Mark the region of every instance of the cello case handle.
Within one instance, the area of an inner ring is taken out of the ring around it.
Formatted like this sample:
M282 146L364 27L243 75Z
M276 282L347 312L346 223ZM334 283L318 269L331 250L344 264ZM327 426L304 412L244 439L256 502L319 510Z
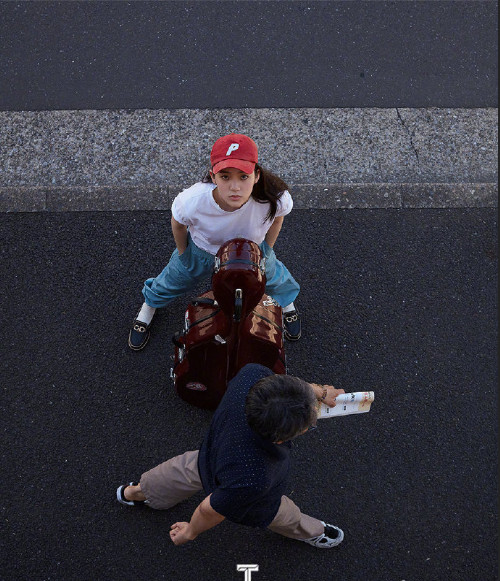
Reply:
M242 300L242 289L237 289L235 290L235 294L234 311L233 318L235 322L240 322L241 318L243 301Z

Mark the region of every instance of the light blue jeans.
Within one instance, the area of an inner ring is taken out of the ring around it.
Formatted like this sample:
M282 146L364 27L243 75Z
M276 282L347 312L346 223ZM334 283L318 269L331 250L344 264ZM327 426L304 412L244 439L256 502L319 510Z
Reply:
M213 271L214 263L214 256L196 246L188 235L188 247L181 256L175 248L166 267L156 278L150 278L145 281L143 293L146 304L151 307L158 308L164 307L178 297L190 291L200 282L210 277ZM299 293L300 287L288 270L276 257L274 250L265 241L260 244L261 251L266 259L266 277L267 281L265 292L277 301L280 306L284 307L293 302Z

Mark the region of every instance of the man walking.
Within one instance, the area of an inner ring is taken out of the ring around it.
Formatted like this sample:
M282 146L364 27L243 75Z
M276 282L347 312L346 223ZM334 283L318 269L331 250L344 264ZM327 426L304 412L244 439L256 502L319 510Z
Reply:
M298 378L285 375L275 375L267 367L251 363L243 368L231 382L213 417L207 434L199 450L191 451L171 459L144 473L139 482L120 486L117 491L117 501L130 506L145 504L154 509L168 509L204 489L206 497L196 509L189 522L177 522L171 526L170 536L175 545L184 544L226 519L244 525L269 529L284 536L305 542L319 548L331 548L341 543L344 536L341 529L304 514L284 493L290 462L291 441L317 426L317 399L334 406L336 396L345 391L309 383Z

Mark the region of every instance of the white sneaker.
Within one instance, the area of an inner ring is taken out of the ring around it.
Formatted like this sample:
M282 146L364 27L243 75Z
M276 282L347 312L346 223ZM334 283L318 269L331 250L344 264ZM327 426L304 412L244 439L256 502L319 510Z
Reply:
M317 548L331 548L339 545L343 541L344 537L343 531L339 528L333 525L321 521L324 526L324 533L316 537L308 539L303 539L302 541Z
M124 490L129 486L137 486L138 482L131 482L128 484L122 485L117 488L117 500L122 504L130 506L140 506L148 503L146 501L134 501L125 499Z

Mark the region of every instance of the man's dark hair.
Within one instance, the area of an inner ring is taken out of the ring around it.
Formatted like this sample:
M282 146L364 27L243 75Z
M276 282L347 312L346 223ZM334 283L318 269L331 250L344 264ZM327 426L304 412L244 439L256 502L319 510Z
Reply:
M306 430L314 423L317 417L316 398L311 386L300 378L284 375L272 375L259 380L249 391L246 398L245 412L248 424L260 436L273 442L290 440Z

